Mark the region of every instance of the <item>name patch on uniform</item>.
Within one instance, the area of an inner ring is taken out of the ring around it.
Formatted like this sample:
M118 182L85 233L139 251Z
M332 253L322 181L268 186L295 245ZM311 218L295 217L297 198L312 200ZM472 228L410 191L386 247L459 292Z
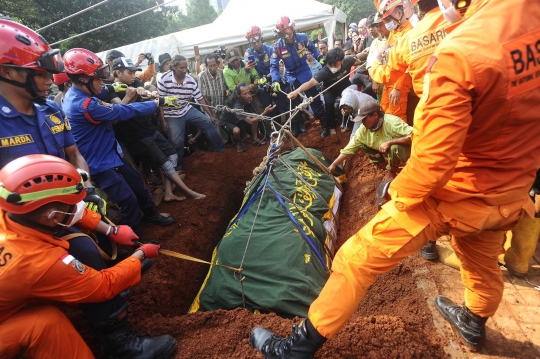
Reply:
M540 30L538 30L524 35L502 45L507 63L509 76L508 91L507 100L530 91L540 86Z
M290 54L288 53L284 53L286 54L282 54L282 58L286 58L290 57Z
M34 141L31 135L29 134L25 134L21 135L13 136L2 138L0 138L0 148L9 147L28 144L30 143L34 143Z
M413 61L421 57L428 55L433 54L436 49L441 41L443 40L446 35L446 33L443 28L438 28L433 31L425 33L411 39L410 40L410 61Z

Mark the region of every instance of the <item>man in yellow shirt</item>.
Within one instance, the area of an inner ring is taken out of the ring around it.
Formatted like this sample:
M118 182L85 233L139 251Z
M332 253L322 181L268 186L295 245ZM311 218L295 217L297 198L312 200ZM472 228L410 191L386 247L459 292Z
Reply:
M395 178L400 165L404 165L410 156L411 150L411 139L412 127L408 125L397 116L384 113L379 104L370 101L363 104L359 110L358 116L352 120L355 122L361 121L363 125L357 130L353 138L345 148L340 151L340 155L328 168L331 172L346 159L356 153L359 148L370 158L371 163L381 166L386 164L384 156L388 156L387 173L384 180Z

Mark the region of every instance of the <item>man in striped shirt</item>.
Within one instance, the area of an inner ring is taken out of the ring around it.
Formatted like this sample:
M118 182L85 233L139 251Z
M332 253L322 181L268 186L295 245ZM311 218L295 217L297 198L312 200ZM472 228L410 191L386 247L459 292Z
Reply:
M164 73L157 85L158 91L162 96L176 96L181 101L193 102L193 99L197 100L203 107L209 118L188 103L179 103L182 107L176 108L165 106L160 109L162 126L168 133L168 140L175 146L178 156L178 168L181 168L184 155L184 145L185 129L186 123L191 124L203 131L215 151L224 151L223 141L212 123L219 123L217 116L202 95L196 81L188 72L188 64L186 58L180 55L175 55L170 66L170 71Z

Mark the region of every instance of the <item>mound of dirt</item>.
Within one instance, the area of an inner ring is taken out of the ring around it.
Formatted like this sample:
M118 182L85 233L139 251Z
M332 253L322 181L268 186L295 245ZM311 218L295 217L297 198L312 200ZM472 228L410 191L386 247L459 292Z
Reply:
M133 288L134 294L129 301L130 309L129 320L136 331L152 335L171 334L177 339L179 348L174 358L251 358L263 357L250 347L248 339L249 332L254 325L263 325L271 328L281 335L288 335L293 324L301 319L288 320L272 315L254 315L244 309L185 314L203 281L208 269L207 265L185 261L161 255L150 271L144 275L140 284ZM378 278L347 325L317 353L317 358L439 358L446 357L443 348L447 341L436 333L424 294L416 285L412 276L418 258L412 257L401 262L394 270ZM248 152L238 154L233 147L222 153L196 152L185 160L186 184L192 189L207 194L206 199L160 204L160 212L170 212L177 222L168 227L152 227L143 229L146 238L159 240L163 248L208 260L215 246L222 236L230 219L234 216L240 206L246 181L251 180L253 169L258 166L268 148L250 146ZM370 164L366 156L358 154L346 163L348 181L344 186L344 196L339 215L338 241L340 245L375 215L374 193L385 172ZM321 127L316 123L307 124L308 133L298 138L305 146L319 149L332 158L338 157L340 149L347 144L351 132L340 133L322 140L319 135ZM87 329L87 324L78 310L69 309L68 314L97 357L101 357L98 341Z

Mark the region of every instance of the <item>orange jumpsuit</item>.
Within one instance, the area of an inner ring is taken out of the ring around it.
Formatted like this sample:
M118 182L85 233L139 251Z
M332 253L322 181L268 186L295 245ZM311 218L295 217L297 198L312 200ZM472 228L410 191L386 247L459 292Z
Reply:
M136 258L130 257L111 268L100 271L87 267L67 253L69 242L56 239L49 235L14 222L0 209L0 358L12 358L21 353L33 358L93 358L92 353L66 317L56 309L50 306L32 307L28 305L32 298L41 298L69 303L92 303L111 299L127 288L139 283L141 274L141 262Z
M407 105L408 95L412 87L412 83L410 75L406 73L403 74L392 81L383 81L379 67L375 67L376 62L369 70L370 75L374 81L383 84L384 86L380 104L385 112L399 117L406 122L407 120ZM410 22L406 20L395 30L390 33L388 40L388 45L395 47L406 34L413 28ZM392 89L400 90L400 99L397 105L391 105L389 96ZM397 50L394 48L389 52L391 53Z
M417 251L431 239L443 234L452 234L452 246L461 263L461 275L465 288L465 304L474 313L482 317L488 317L494 314L502 298L503 284L497 256L504 251L505 231L513 227L524 215L534 216L534 208L527 194L540 164L540 128L537 117L540 112L540 23L540 3L523 0L511 1L479 0L474 3L476 12L467 19L449 27L448 34L438 47L428 65L423 93L415 121L411 156L406 166L390 185L391 199L372 220L342 246L334 259L331 276L315 302L311 305L308 316L318 332L328 338L336 334L353 313L378 274L389 271L397 262Z
M416 27L406 33L402 40L398 41L390 52L389 57L385 65L378 61L373 62L370 71L383 83L393 83L398 81L407 71L411 77L413 89L418 97L422 97L422 90L425 71L432 54L433 54L439 44L446 35L445 30L449 25L438 8L429 11Z

